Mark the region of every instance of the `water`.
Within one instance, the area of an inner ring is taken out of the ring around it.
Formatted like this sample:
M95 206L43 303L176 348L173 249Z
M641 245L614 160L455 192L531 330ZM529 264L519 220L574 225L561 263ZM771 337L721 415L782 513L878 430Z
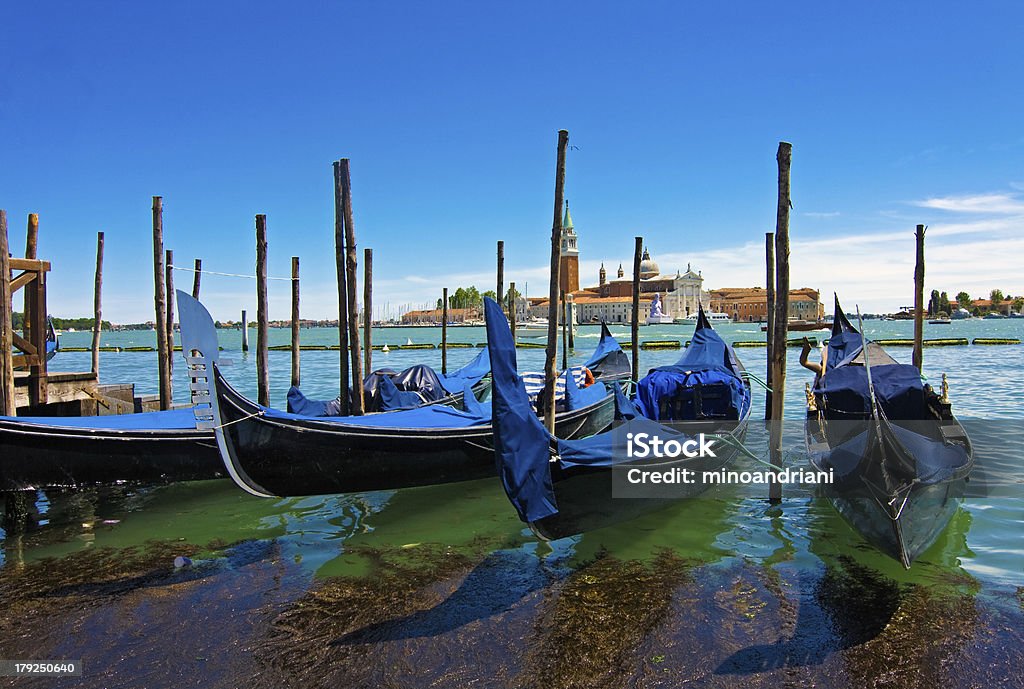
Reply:
M36 523L23 534L4 534L0 583L0 658L84 658L85 676L75 686L162 686L190 676L205 686L579 686L851 686L926 687L1021 686L1018 669L1024 658L1024 565L1020 417L1024 346L926 348L924 373L935 383L947 372L955 411L967 423L992 490L974 491L940 539L909 571L872 551L823 501L795 493L775 507L767 504L762 486L728 486L629 523L552 543L540 542L518 521L496 480L381 493L268 500L252 498L225 481L38 493ZM156 392L155 353L102 353L102 382L135 382L137 394ZM788 349L786 461L801 464L803 383L811 378ZM336 395L338 352L302 352L303 390L316 398ZM926 327L925 337L1024 337L1024 321L969 321ZM220 331L226 375L242 392L255 396L255 357L240 354L238 331ZM374 352L374 366L440 365L440 351ZM373 331L375 343L440 342L438 328L398 328ZM289 368L288 352L270 352L272 403L283 401ZM865 322L870 338L911 338L910 322ZM104 333L105 346L153 345L154 333ZM681 326L641 327L640 339L687 339L692 329ZM735 324L718 327L726 341L763 339L758 325ZM53 370L88 370L90 354L62 353L52 361ZM572 361L582 362L597 340L598 328L583 326ZM764 378L764 349L738 351L750 371ZM641 369L672 362L679 351L641 352ZM336 330L302 330L304 344L336 343ZM543 351L519 349L520 369L542 369ZM483 328L452 328L451 342L482 342ZM767 438L755 423L747 447L763 455ZM451 349L448 364L457 368L480 350ZM88 347L87 333L66 333L62 344ZM186 401L185 378L180 368L175 376L176 400ZM289 331L271 330L271 344L287 344ZM755 394L754 419L763 417L764 394ZM893 357L909 362L910 348L892 348ZM193 559L192 567L174 570L178 555ZM619 339L628 339L628 327L611 327Z

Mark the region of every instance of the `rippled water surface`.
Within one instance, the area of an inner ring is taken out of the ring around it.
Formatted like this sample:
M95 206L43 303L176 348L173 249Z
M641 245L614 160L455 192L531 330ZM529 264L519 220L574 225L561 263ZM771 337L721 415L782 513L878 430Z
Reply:
M86 672L79 680L48 680L45 686L166 686L186 676L205 686L504 686L527 687L712 686L937 687L1018 686L1024 654L1024 483L1021 460L1024 346L926 348L924 373L934 382L947 373L955 412L966 422L985 476L938 541L909 571L876 553L824 501L799 493L770 506L761 486L723 487L638 520L561 541L541 543L518 521L496 480L380 493L260 501L221 481L36 493L27 529L4 534L0 586L0 658L83 658ZM102 382L135 382L139 393L155 392L155 354L121 352L101 355ZM792 466L802 462L803 384L811 379L789 348L785 451ZM338 352L302 352L303 389L312 396L335 396ZM926 327L926 337L1023 337L1024 321L970 321ZM255 394L255 358L238 352L239 332L222 331L226 375L245 394ZM374 365L401 368L417 362L440 365L439 351L374 352ZM406 328L374 331L378 343L439 342L438 329ZM283 400L289 368L288 353L270 352L273 404ZM911 336L911 323L867 321L864 328L872 338ZM727 341L762 339L759 325L733 324L718 328ZM639 339L687 339L686 326L642 327ZM152 345L153 333L110 333L104 345ZM51 363L56 370L87 370L89 354L62 353ZM573 360L583 361L597 340L597 328L581 327ZM738 350L749 370L763 378L764 348ZM675 361L679 351L641 352L642 369ZM476 344L484 338L481 328L452 328L449 340ZM762 425L753 423L747 448L764 456L767 442ZM542 351L519 350L520 369L542 369ZM303 330L305 344L330 344L337 332ZM479 349L451 349L449 366L462 365ZM74 332L61 339L66 346L87 345L88 335ZM176 400L186 401L184 375L175 375ZM892 356L909 362L910 348L891 347ZM286 344L288 332L274 330L270 344ZM753 418L763 418L763 394L757 393ZM176 556L190 557L192 565L175 569ZM628 339L627 327L611 328L620 339Z

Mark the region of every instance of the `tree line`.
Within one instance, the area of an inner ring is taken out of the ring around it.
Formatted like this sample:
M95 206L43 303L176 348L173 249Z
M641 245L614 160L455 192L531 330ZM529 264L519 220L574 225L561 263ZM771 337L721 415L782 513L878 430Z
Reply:
M950 315L954 307L968 310L974 315L982 315L986 312L973 305L973 298L965 291L958 292L955 297L955 302L950 302L946 291L932 290L928 305L928 316ZM990 293L989 298L992 303L992 310L997 310L1005 301L1010 300L1013 310L1020 312L1024 307L1024 296L1013 297L1007 294L1005 295L1001 289L993 289Z
M448 305L449 309L482 309L483 301L485 297L496 299L496 290L490 290L480 292L474 285L467 288L460 287L448 296ZM439 298L436 303L436 308L439 309L443 308L443 299ZM512 290L508 289L503 299L503 303L507 302ZM515 290L515 296L517 299L520 295L519 290Z
M94 318L64 318L49 316L51 322L52 322L55 329L62 330L73 328L77 330L91 330L95 322ZM24 330L24 314L21 312L12 312L12 327L16 330ZM101 330L112 330L112 324L108 321L104 320L101 323Z

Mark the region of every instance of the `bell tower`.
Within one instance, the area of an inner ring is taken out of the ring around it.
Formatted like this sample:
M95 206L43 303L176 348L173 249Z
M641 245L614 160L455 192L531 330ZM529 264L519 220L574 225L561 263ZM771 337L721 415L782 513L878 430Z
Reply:
M559 287L567 294L579 291L579 270L578 263L579 259L576 235L569 210L568 200L566 200L566 206L562 224L560 256Z

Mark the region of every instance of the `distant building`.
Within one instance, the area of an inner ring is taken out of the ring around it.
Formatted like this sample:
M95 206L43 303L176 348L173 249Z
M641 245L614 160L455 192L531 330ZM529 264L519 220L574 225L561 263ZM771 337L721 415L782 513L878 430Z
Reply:
M1000 303L993 304L992 299L978 299L971 302L971 308L983 313L995 311L1007 315L1013 314L1013 299L1005 299Z
M579 290L579 254L576 235L570 213L567 199L565 205L565 211L562 223L559 277L560 290L569 295Z
M585 323L604 322L611 323L629 323L632 319L632 297L597 297L581 296L574 299L576 323ZM643 323L650 308L651 298L641 298L639 302L640 322Z
M443 313L442 309L411 311L402 314L401 321L403 325L421 325L438 324L442 323ZM448 323L461 323L473 318L479 313L474 309L448 309Z
M725 313L735 322L763 322L767 320L767 298L766 289L759 287L751 288L722 288L709 291L709 307L711 311ZM824 309L820 301L820 291L809 288L790 289L789 298L789 318L800 320L815 321L824 318Z
M610 280L603 262L598 273L598 284L580 289L578 239L567 201L562 223L559 286L573 306L572 311L576 323L584 323L604 320L608 322L629 322L631 317L632 275L627 276L620 262L615 279ZM655 294L659 295L663 314L677 318L684 318L696 312L700 303L707 304L708 296L703 290L703 278L700 271L693 271L689 263L685 274L677 270L675 275L661 275L659 267L645 246L640 267L641 321L645 321ZM548 318L548 301L546 297L529 298L529 316L535 318Z

